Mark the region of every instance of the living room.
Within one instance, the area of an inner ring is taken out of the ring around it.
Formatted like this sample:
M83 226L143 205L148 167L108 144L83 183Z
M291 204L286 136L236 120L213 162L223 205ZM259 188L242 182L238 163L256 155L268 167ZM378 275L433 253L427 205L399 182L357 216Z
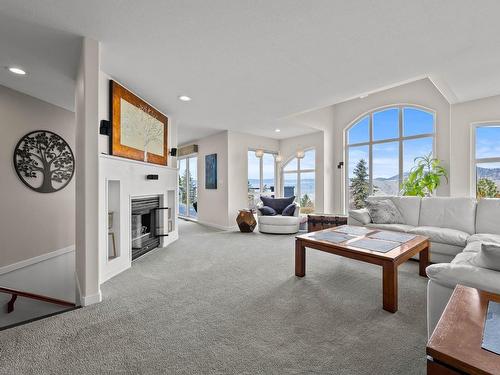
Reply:
M384 374L500 373L500 231L497 220L500 213L500 54L499 5L496 1L328 2L271 1L165 2L4 1L0 7L0 84L2 199L0 298L4 311L0 312L1 374L132 373L282 374L295 373Z

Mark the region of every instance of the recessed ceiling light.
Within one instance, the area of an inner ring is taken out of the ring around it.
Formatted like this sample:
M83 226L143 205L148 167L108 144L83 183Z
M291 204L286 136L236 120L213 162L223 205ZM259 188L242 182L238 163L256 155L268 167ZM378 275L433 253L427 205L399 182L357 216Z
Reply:
M23 69L16 67L9 67L7 68L11 73L19 75L26 75L26 71L23 70Z
M184 95L182 95L178 97L179 100L187 102L187 101L191 101L192 99L191 97Z
M281 131L281 130L277 128L276 130L275 128L275 132L278 133Z

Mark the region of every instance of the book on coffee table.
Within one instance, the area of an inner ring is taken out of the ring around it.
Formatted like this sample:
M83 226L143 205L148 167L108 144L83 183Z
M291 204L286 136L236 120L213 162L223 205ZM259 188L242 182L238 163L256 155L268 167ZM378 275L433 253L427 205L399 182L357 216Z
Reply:
M482 348L484 349L500 355L500 302L489 301L484 330L483 335Z

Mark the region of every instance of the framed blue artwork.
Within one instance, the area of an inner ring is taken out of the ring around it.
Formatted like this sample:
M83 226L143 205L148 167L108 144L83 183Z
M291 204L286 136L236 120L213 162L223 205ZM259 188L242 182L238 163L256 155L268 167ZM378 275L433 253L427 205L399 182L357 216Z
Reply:
M217 189L217 154L211 154L205 156L205 188L208 189Z

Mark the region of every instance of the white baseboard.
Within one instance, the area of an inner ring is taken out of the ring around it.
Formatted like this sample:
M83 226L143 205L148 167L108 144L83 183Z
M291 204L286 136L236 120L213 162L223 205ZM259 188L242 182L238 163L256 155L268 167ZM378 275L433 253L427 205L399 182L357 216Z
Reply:
M81 289L78 277L75 272L76 297L76 301L79 301L80 306L88 306L102 301L102 294L100 288L98 292L99 293L93 294L95 295L86 296L82 295L81 290Z
M0 267L0 275L2 275L16 270L22 268L53 258L70 252L75 251L75 245L70 245L70 246L57 250L44 254L31 258L14 263L6 266Z
M98 303L102 301L102 294L100 290L99 292L93 295L87 296L81 296L80 294L80 302L81 306L88 306L93 304Z
M238 229L238 227L237 225L233 226L224 226L217 224L201 221L198 220L197 223L201 225L209 227L226 231L233 231Z

